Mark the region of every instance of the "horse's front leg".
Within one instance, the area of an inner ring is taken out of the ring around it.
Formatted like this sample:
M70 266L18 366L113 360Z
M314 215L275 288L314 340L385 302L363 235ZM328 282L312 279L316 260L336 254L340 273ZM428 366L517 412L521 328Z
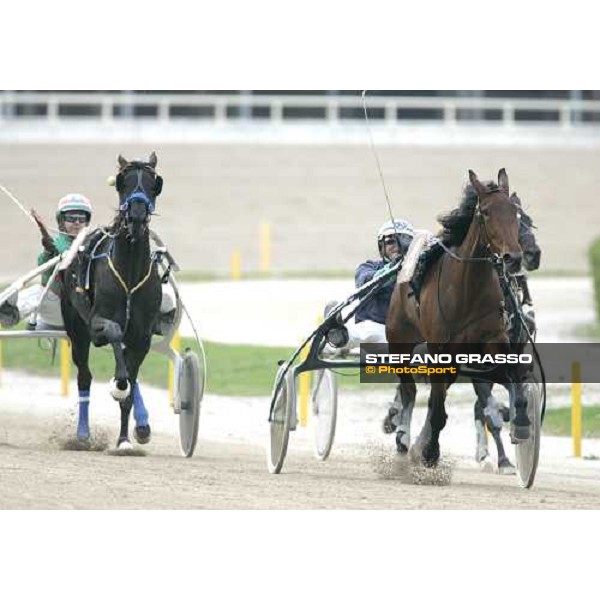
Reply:
M122 339L120 341L112 343L115 359L115 374L111 391L113 398L118 401L121 415L120 422L120 430L117 444L117 448L122 449L131 449L132 447L129 438L129 419L133 403L132 396L132 387L129 381L129 376Z
M473 380L473 386L477 394L477 399L474 409L477 444L476 459L484 471L490 463L487 440L486 427L491 434L496 446L498 459L498 473L503 474L514 474L514 467L508 458L505 451L501 436L504 419L504 410L496 400L492 392L493 383Z
M130 394L129 376L128 374L123 345L123 332L119 323L96 315L91 320L91 328L92 340L96 346L101 346L107 344L112 345L115 361L115 374L111 384L111 388L110 392L114 399L121 402L127 399Z
M511 411L511 430L510 432L512 444L517 444L528 439L530 435L530 427L531 423L528 414L528 410L527 399L524 393L524 387L522 383L508 382L502 384L509 392Z
M424 425L415 444L410 451L411 458L416 461L420 461L427 467L433 467L437 465L440 456L439 435L442 430L445 426L447 419L447 415L445 409L445 400L447 392L448 384L443 381L431 382L431 390L428 405L428 411Z
M131 388L129 381L129 376L123 343L123 332L119 323L96 315L91 320L92 339L96 345L110 344L113 350L115 361L115 372L110 391L113 398L119 402L121 413L121 424L117 448L131 447L128 434L129 415L132 407Z

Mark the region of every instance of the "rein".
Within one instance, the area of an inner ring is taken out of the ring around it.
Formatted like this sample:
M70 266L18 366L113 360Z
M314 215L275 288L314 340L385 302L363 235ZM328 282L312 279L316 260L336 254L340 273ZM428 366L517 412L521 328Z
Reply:
M488 262L494 267L500 281L501 288L504 289L504 284L509 287L506 275L501 257L496 253L492 253L488 256L480 257L461 257L454 252L449 248L439 239L438 242L446 254L456 261L464 263ZM459 330L453 330L444 314L441 301L441 278L443 266L443 256L439 262L439 266L437 286L437 298L440 315L448 334L447 338L445 343L449 343L452 338ZM478 216L480 236L483 230L488 241L485 246L486 250L490 251L489 237L482 214L480 213L479 200L474 216ZM472 318L462 325L463 330L468 326L494 313L498 309L494 307L482 315L478 315Z
M496 253L491 253L491 255L486 257L469 257L465 258L461 257L454 252L441 241L441 238L436 241L448 255L459 262L465 262L469 263L480 262L489 262L496 265L500 260L500 256ZM480 232L483 228L488 242L485 246L489 252L491 248L489 241L489 235L479 205L479 199L478 204L474 214L478 219Z

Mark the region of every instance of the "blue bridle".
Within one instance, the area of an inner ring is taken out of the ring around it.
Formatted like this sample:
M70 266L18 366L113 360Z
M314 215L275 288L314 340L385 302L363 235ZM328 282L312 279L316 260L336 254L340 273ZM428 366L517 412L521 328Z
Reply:
M142 202L146 207L149 214L153 214L155 209L154 201L148 196L142 184L142 177L143 169L139 168L138 167L137 172L138 181L136 187L131 194L128 195L118 209L123 213L127 213L134 202Z

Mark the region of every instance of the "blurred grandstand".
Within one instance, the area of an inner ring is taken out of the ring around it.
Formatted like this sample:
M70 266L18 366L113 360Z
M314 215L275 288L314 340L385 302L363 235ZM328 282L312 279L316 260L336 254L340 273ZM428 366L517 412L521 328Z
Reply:
M364 142L363 110L359 91L187 91L183 92L151 91L70 91L56 92L34 91L5 91L0 94L0 136L5 139L45 140L64 139L77 141L110 139L119 141L153 139L176 141L243 141ZM368 93L369 116L381 141L396 143L468 143L533 144L596 143L600 118L600 91L372 91Z

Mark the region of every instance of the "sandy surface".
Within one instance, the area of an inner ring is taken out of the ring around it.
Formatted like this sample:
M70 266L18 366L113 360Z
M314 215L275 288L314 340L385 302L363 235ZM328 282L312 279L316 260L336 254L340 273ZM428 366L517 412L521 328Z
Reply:
M159 200L154 225L185 270L229 272L231 254L237 246L242 252L242 269L256 271L259 266L259 223L266 220L273 224L272 268L288 270L352 269L366 257L376 253L374 234L389 215L371 151L367 145L315 146L158 144L159 169L165 180L164 191ZM417 227L434 228L436 214L455 207L470 167L483 178L494 177L502 166L508 169L512 188L519 193L537 223L544 269L587 269L587 251L590 241L600 233L597 199L600 177L598 148L567 149L458 147L442 148L380 146L379 153L395 215L412 220ZM114 189L106 186L106 177L115 173L116 156L120 151L127 157L147 155L152 148L142 145L86 144L0 144L0 183L9 188L27 207L34 206L51 223L58 198L70 191L80 191L94 199L97 223L108 223L117 204ZM34 262L39 244L37 231L3 194L0 200L0 237L13 251L4 255L0 271L0 278L26 273Z
M47 423L37 417L3 415L3 427L11 429L10 442L0 442L0 508L262 508L402 508L406 509L443 508L565 509L584 508L600 508L600 466L598 462L565 461L544 466L538 476L534 489L526 491L518 488L513 478L485 474L465 463L453 466L451 485L444 486L420 486L398 479L383 479L375 472L369 452L334 456L326 464L311 460L303 453L291 452L283 475L273 476L266 472L263 448L240 444L202 443L193 459L184 459L176 455L171 436L157 434L147 455L132 457L112 456L102 452L72 452L58 450L56 438L48 439Z
M426 480L437 485L415 485L415 473L405 462L396 460L392 440L380 432L381 415L391 397L389 389L341 394L336 442L330 459L322 464L312 456L312 427L300 428L292 434L282 475L268 475L265 458L268 397L236 398L207 395L204 400L198 448L193 458L185 459L179 455L177 421L169 410L164 390L143 387L153 429L153 440L149 446L136 447L136 456L116 456L111 452L117 437L118 409L101 384L95 386L92 398L91 417L95 452L69 451L75 426L75 390L68 399L59 397L59 381L6 373L0 393L0 508L447 508L600 508L600 440L584 440L584 459L571 458L571 441L567 438L543 437L542 456L534 490L520 490L515 477L482 473L475 464L471 393L464 385L453 386L448 403L449 423L443 435L443 468ZM413 426L418 431L425 417L424 390L420 390ZM508 455L514 460L513 448L508 444Z

